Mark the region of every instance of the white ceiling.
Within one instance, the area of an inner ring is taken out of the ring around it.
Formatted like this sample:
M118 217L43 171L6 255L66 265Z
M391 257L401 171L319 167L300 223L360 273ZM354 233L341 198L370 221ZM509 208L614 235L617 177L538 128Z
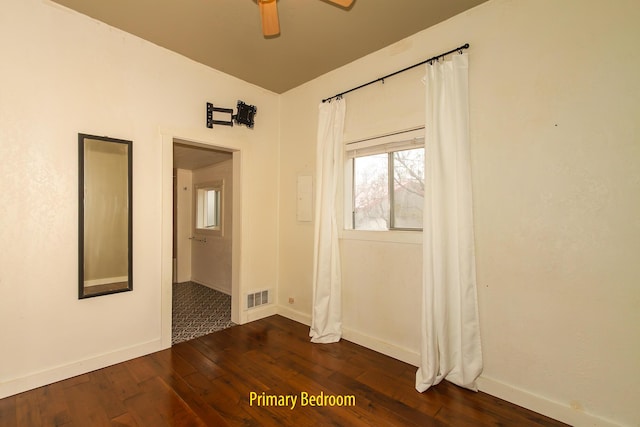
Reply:
M258 4L253 0L51 0L176 52L218 70L277 93L281 93L440 22L479 4L487 0L356 0L348 10L322 0L278 0L281 35L271 38L262 37Z

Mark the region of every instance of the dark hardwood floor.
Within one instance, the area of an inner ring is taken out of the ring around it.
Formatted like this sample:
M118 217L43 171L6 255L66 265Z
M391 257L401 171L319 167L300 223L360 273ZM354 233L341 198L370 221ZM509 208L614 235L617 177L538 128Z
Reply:
M326 345L310 344L307 327L278 315L241 326L237 326L173 346L172 348L0 400L0 426L132 426L149 427L172 426L443 426L497 426L565 425L483 393L474 393L444 382L422 394L414 390L415 368L409 365L346 341ZM320 396L321 406L310 406L311 401Z

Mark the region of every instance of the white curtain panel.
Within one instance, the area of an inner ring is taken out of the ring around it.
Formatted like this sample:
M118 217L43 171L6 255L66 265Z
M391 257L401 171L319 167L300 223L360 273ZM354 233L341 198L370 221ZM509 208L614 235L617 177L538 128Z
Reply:
M337 201L340 173L343 166L343 134L346 105L344 99L335 99L330 102L320 104L317 139L316 168L316 187L313 287L313 296L312 317L310 333L311 341L315 343L332 343L340 340L342 333L341 276L337 215Z
M476 380L483 369L477 303L469 141L468 62L468 54L455 54L450 61L438 61L431 65L427 64L426 87L425 187L423 246L423 277L420 366L416 374L416 389L421 392L445 379L459 386L477 391Z

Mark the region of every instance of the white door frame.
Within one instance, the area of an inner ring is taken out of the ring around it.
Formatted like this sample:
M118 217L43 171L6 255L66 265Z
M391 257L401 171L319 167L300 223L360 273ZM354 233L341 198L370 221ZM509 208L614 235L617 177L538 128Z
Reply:
M242 302L240 297L241 281L240 273L241 247L241 202L242 177L241 173L242 153L241 148L228 146L202 138L201 134L196 137L187 135L182 132L167 131L162 133L162 169L161 173L162 181L161 266L161 345L162 349L171 347L172 331L172 289L173 267L172 253L173 235L173 149L174 139L191 142L195 145L226 150L232 152L233 172L233 189L232 252L232 296L231 321L237 324L241 323L240 317Z

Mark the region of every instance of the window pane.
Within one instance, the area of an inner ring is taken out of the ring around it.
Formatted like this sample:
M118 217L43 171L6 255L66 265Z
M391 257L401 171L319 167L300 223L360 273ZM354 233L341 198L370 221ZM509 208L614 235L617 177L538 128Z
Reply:
M389 156L386 154L379 154L375 155L354 158L354 228L366 230L387 230L389 227L388 217L389 219L388 170L388 160Z
M222 192L219 187L208 187L196 188L195 208L195 230L211 230L213 231L220 230L221 224L221 198Z
M218 224L218 198L219 192L216 190L208 190L206 193L206 197L207 221L204 228L216 227Z
M394 218L393 228L402 228L421 229L423 222L424 183L424 148L415 149L393 152L394 180L393 186L394 190L393 200Z

